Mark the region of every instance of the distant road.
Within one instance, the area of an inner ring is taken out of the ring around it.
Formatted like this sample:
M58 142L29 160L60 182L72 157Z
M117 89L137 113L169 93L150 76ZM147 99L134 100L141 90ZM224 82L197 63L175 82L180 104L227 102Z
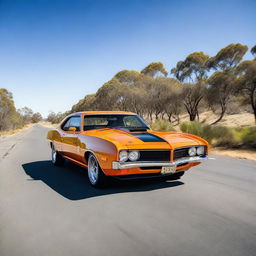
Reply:
M180 181L170 182L160 182L159 180L118 183L107 189L94 189L88 183L85 170L70 163L61 168L52 166L50 159L50 150L45 138L48 128L36 125L27 130L8 138L0 139L0 256L92 256L96 255L111 256L121 256L126 255L133 256L146 255L172 256L176 255L187 256L243 256L256 255L256 162L217 156L210 156L213 158L188 172Z

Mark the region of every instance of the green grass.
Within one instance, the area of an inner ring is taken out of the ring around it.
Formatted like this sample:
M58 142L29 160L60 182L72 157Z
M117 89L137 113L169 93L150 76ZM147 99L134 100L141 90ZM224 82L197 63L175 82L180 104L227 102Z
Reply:
M199 136L207 140L211 145L215 146L219 146L229 148L256 148L256 127L234 128L227 127L223 126L213 126L204 124L197 122L185 122L180 125L181 132L191 133Z

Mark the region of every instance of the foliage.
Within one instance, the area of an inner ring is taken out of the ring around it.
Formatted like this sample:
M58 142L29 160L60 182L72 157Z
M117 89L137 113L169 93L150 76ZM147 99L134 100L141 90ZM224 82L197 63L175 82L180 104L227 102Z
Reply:
M188 55L183 61L179 61L176 66L170 71L174 78L167 77L167 73L162 62L153 62L148 65L140 72L133 70L121 70L111 79L102 85L95 94L87 95L71 108L71 112L94 110L121 110L135 112L152 122L153 120L162 119L168 120L173 125L179 124L180 117L181 113L187 112L191 121L200 120L200 113L201 109L209 108L215 113L220 112L218 119L213 123L218 123L223 117L227 111L231 106L231 99L238 104L248 102L249 95L246 91L249 85L252 86L252 74L255 74L254 70L251 65L247 65L243 64L242 59L248 48L246 45L238 44L230 44L222 49L214 56L209 56L203 52L194 52ZM251 51L254 53L254 47Z
M171 72L178 80L182 82L186 80L187 79L189 79L189 82L194 80L196 82L207 78L207 62L209 58L209 56L202 52L195 52L189 55L188 55L184 61L179 61L176 66L176 67L171 70Z
M14 129L19 128L23 126L23 121L21 116L16 110L13 99L12 95L7 89L1 88L0 89L0 131Z
M46 121L50 122L54 124L58 124L59 123L69 114L71 113L68 111L63 113L59 112L58 113L52 112L50 112L46 120Z
M227 109L227 105L235 91L235 87L234 86L236 78L235 73L236 67L240 62L248 49L247 45L243 45L239 44L231 44L227 46L222 49L213 57L208 60L207 66L211 69L217 70L211 76L208 80L208 84L209 86L207 91L209 96L207 97L209 105L213 108L217 105L221 109L219 118L212 124L218 123L223 117Z
M190 117L190 121L194 121L196 119L196 115L199 119L199 110L198 112L199 105L203 98L204 92L205 82L207 78L207 61L209 60L209 56L202 52L194 52L186 57L185 61L179 61L176 66L176 67L171 70L171 73L181 82L187 81L190 83L183 83L183 90L182 97L184 105Z
M23 127L26 124L33 122L38 122L43 119L40 113L33 113L33 112L30 108L26 107L16 110L13 99L12 94L7 89L1 88L0 89L0 131L3 131L10 130Z
M252 55L256 55L256 45L252 47L251 50Z
M22 118L24 124L28 124L28 123L32 122L33 113L32 109L31 109L27 107L22 107L24 108L18 109L18 112Z
M207 64L209 68L213 68L217 70L219 70L226 71L235 66L239 64L246 52L247 52L248 48L246 45L243 45L238 43L236 44L231 44L227 46L222 49L213 57L209 59L208 64Z
M95 110L95 94L91 94L87 95L76 104L72 106L71 112L89 111Z
M256 127L234 128L227 127L221 126L213 126L204 124L197 122L185 122L180 125L181 132L184 132L194 134L199 136L205 139L214 146L230 147L237 148L256 148Z
M167 76L168 72L165 70L164 65L160 62L153 62L151 63L140 72L143 74L148 75L152 77L153 77L158 73L160 73L164 75L165 76Z
M236 81L237 88L236 88L238 92L242 92L248 99L250 103L254 113L255 121L256 123L256 61L255 59L253 60L247 60L242 62L237 66L236 70L238 78Z
M256 148L256 127L252 127L248 128L243 128L239 130L243 132L239 133L241 134L241 139L242 145L249 147Z
M175 131L175 130L171 124L170 122L160 119L159 119L154 122L150 124L151 129L158 131Z
M37 112L33 114L31 118L32 123L37 123L41 121L42 121L42 117L40 113L38 112Z

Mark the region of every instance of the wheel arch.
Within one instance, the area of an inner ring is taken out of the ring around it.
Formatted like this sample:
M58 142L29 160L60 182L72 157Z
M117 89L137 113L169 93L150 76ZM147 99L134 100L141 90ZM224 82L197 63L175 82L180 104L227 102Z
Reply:
M95 157L100 168L105 175L107 175L104 170L104 168L102 168L101 162L99 160L97 156L93 151L89 150L87 150L84 154L85 162L88 167L88 161L89 157L91 154Z

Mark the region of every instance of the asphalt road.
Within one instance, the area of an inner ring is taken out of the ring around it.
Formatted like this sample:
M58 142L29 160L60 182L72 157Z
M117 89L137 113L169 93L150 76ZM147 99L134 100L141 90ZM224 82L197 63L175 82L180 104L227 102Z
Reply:
M50 159L50 150L45 138L48 129L38 125L8 138L0 139L0 256L66 256L92 256L96 255L113 256L166 255L197 256L226 255L239 256L256 255L256 162L216 156L186 173L180 181L164 182L158 180L130 182L119 182L106 189L94 189L88 183L85 170L70 163L61 168L52 166Z

